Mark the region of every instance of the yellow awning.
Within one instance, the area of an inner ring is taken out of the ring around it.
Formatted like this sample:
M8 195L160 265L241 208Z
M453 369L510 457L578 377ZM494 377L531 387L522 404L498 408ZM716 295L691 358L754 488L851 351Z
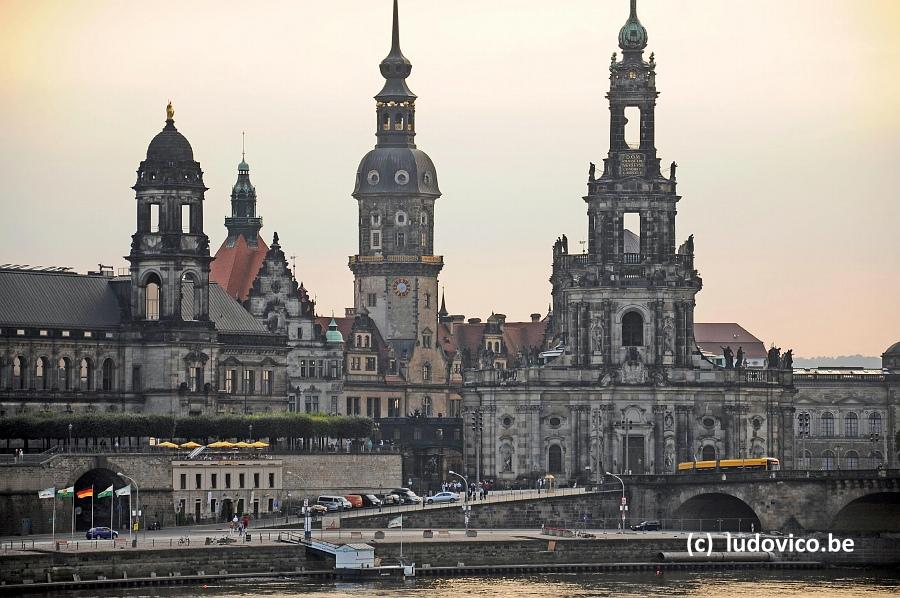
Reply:
M176 444L168 441L160 443L156 445L160 447L171 448L179 448L179 445Z
M180 448L184 448L193 449L198 448L203 445L201 445L193 441L189 441L180 445Z
M269 447L269 444L265 442L260 441L256 441L249 445L253 448L265 448Z
M208 448L231 448L234 446L233 443L226 441L218 441L208 445Z
M246 442L242 441L236 443L235 444L234 442L233 447L240 448L250 448L252 445Z

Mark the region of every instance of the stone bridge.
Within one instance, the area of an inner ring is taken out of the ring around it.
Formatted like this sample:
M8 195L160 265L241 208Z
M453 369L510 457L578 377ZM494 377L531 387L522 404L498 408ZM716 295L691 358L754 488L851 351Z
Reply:
M874 471L797 471L630 476L624 478L628 506L627 525L644 520L660 520L667 529L701 529L711 531L759 531L780 530L786 533L803 531L900 532L900 470ZM608 476L598 490L572 496L544 493L541 497L501 503L472 503L471 526L483 528L535 528L541 525L575 527L615 527L620 516L621 484ZM461 527L463 519L458 505L442 509L416 511L404 514L404 524L416 528ZM345 523L347 527L376 528L385 527L392 514L355 517Z

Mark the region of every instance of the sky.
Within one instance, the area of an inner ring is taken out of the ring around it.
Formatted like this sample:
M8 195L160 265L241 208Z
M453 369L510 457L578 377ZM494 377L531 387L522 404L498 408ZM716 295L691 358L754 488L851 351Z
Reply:
M346 257L357 252L357 205L351 194L359 160L375 144L375 95L384 83L377 66L390 46L391 0L187 1L163 5L144 2L0 0L0 180L0 263L69 266L83 272L101 263L124 268L136 219L133 184L148 143L164 124L166 102L174 102L176 126L190 141L206 175L205 229L214 249L222 244L243 132L267 242L275 231L323 316L352 305L352 277ZM880 354L900 337L900 247L898 193L900 186L900 3L893 0L638 0L638 11L657 61L656 145L663 164L679 162L678 242L693 234L703 289L697 297L696 322L739 322L758 337L801 355ZM607 65L628 12L628 0L400 0L401 46L414 67L408 85L418 96L416 142L435 162L443 197L437 200L434 243L446 263L440 277L450 312L484 318L496 311L518 321L548 310L552 243L564 233L576 252L587 231L585 195L589 162L601 163L608 149Z

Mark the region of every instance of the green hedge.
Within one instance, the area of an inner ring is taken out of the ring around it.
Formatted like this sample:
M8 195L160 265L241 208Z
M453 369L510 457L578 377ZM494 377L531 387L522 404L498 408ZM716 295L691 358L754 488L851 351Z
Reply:
M249 426L253 425L253 438L314 438L321 437L351 439L372 437L374 423L370 418L302 414L292 413L239 416L234 415L177 417L143 414L105 414L34 414L0 418L0 439L17 439L28 440L68 438L71 423L73 438L152 437L201 441L233 438L244 439L249 436Z

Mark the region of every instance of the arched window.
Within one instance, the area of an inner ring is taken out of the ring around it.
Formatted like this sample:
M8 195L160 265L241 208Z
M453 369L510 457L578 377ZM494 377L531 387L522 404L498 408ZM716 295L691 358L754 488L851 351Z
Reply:
M810 432L810 417L809 413L802 413L798 415L798 434L804 436L809 436Z
M869 434L880 434L883 432L882 423L882 417L880 412L872 412L869 417Z
M631 311L624 315L622 322L622 346L643 346L643 319L639 312Z
M386 130L390 130L390 118L389 116L386 112L383 116L383 120L382 122L383 126L383 130L388 131Z
M92 374L92 367L90 359L84 358L80 361L79 370L79 388L82 390L91 390L93 385Z
M161 283L158 277L154 273L148 280L145 286L145 319L150 320L159 320L160 316L161 290Z
M432 414L432 401L431 397L426 395L422 399L422 414L429 418Z
M24 357L18 356L13 361L12 386L16 390L25 388L26 379L27 363Z
M49 379L51 372L50 373L49 360L45 357L41 357L36 361L35 370L35 388L39 390L47 390L49 387Z
M857 452L852 450L847 452L845 456L846 464L846 469L859 469L859 456Z
M811 461L812 453L808 450L804 450L799 464L800 468L804 470L809 469Z
M103 361L102 370L102 391L110 391L114 390L114 386L115 368L113 360L109 358Z
M60 358L57 364L57 382L59 390L71 390L70 373L70 363L68 358Z
M707 445L703 447L701 454L701 461L715 461L717 457L716 448L711 445Z
M187 321L196 320L195 291L196 280L193 274L189 273L183 273L181 280L181 307L180 311L182 320Z
M872 451L869 456L871 463L871 468L875 469L881 467L883 464L883 457L881 452L877 451Z
M821 466L822 470L833 470L835 466L834 458L834 454L831 450L827 450L822 453L822 462Z
M831 413L827 412L821 416L821 434L826 437L830 436L834 436L834 417Z
M846 437L857 437L859 431L858 418L857 414L850 412L845 417L845 428L844 432Z
M399 112L395 114L394 119L395 130L400 131L404 131L404 119L403 114Z

